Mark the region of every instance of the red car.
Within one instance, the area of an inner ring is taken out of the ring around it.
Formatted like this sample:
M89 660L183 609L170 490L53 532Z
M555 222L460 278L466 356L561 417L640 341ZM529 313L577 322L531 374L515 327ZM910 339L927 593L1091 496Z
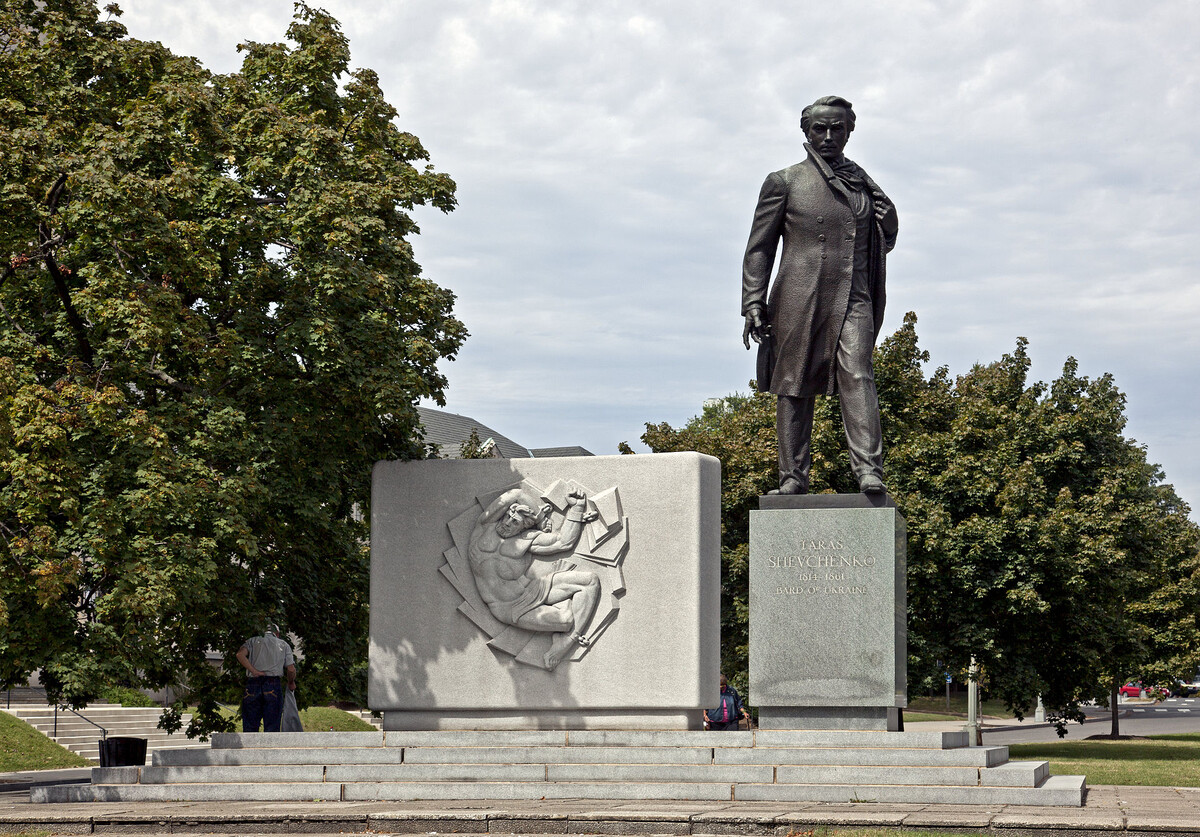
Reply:
M1124 685L1119 689L1120 696L1137 698L1142 696L1143 688L1140 682L1131 682Z

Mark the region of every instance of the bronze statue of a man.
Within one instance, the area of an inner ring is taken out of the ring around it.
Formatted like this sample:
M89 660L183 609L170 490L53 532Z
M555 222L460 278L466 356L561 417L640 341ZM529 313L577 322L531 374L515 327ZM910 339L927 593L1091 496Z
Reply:
M894 205L863 169L842 155L856 121L850 101L827 95L802 111L801 127L807 139L807 160L768 175L761 189L743 264L742 313L745 318L743 341L748 349L752 340L759 344L758 386L777 395L780 486L769 494L802 494L808 492L815 395L839 393L853 473L864 493L884 493L880 418L871 355L885 312L885 255L894 248L898 225ZM769 280L781 239L783 247L773 284Z

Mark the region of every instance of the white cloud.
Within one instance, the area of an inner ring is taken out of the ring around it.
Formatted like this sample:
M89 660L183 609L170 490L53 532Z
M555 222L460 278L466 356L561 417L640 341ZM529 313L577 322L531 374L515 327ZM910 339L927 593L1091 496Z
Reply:
M1200 505L1200 445L1189 431L1200 404L1196 389L1200 282L1194 197L1200 189L1200 5L1187 0L1148 3L1011 0L855 0L824 6L756 1L737 7L711 0L569 3L551 0L333 0L318 3L344 23L356 65L375 68L404 128L420 136L438 166L459 181L460 209L448 217L423 212L416 251L428 274L455 290L473 336L450 372L450 409L474 415L528 445L580 443L604 454L640 433L642 421L682 421L699 410L703 398L743 388L753 369L737 321L739 259L763 175L801 159L800 108L821 94L836 93L854 100L860 123L848 150L893 196L901 212L901 241L889 263L889 330L907 309L920 313L919 335L937 363L959 372L1011 350L1018 335L1030 337L1035 376L1049 380L1073 354L1087 376L1111 371L1129 396L1130 435L1141 440L1192 504ZM135 36L158 39L222 72L236 69L239 40L280 40L291 16L291 0L269 0L247 8L228 0L197 6L177 0L125 0L126 22Z

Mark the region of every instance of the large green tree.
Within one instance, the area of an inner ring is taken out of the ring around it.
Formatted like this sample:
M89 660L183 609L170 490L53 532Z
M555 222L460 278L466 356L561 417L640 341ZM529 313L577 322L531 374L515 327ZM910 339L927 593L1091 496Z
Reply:
M889 491L908 521L909 689L926 692L948 671L964 672L973 656L983 667L991 693L1020 713L1040 694L1058 719L1077 716L1079 701L1106 695L1116 679L1141 673L1162 679L1167 670L1191 670L1200 659L1200 635L1196 623L1197 531L1181 502L1141 447L1124 436L1124 398L1109 375L1093 380L1080 376L1072 358L1052 385L1027 382L1029 360L1024 339L998 362L980 365L954 380L943 367L924 373L929 357L918 345L914 314L875 352ZM747 517L759 494L776 484L773 396L756 393L728 397L679 428L648 424L643 439L654 451L694 449L720 457L723 464L723 661L728 674L744 677L747 654ZM812 491L854 492L836 399L820 399L814 429Z
M418 231L409 212L418 205L453 208L454 183L431 168L417 138L398 129L372 70L349 71L348 43L330 16L299 3L285 43L245 45L241 72L217 76L161 45L128 37L114 5L101 14L89 0L6 0L0 7L0 327L0 680L9 685L40 669L54 697L85 705L108 682L155 687L187 681L203 707L196 730L217 726L213 698L231 696L233 677L219 678L205 656L216 650L229 662L241 641L269 617L300 637L304 654L301 698L362 693L366 635L367 558L364 544L370 468L377 459L422 456L415 404L421 396L442 400L438 360L454 355L466 333L452 314L453 295L422 276L408 240Z

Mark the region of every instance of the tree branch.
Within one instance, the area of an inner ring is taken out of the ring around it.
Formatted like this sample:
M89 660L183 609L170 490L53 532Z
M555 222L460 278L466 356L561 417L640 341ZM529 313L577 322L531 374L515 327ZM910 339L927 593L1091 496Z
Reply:
M56 291L62 303L76 340L78 351L89 366L93 363L94 353L87 336L86 326L72 303L66 279L54 256L54 250L63 240L52 235L48 222L42 221L38 226L41 252L47 268L53 280ZM58 178L47 194L47 206L51 215L56 213L57 204L69 176L64 172Z
M47 195L47 205L49 210L52 215L56 213L57 202L65 186L68 176L65 171L59 177L49 191Z
M134 266L137 270L147 282L153 281L150 276L141 266L136 264L136 261L115 242L112 243L114 252L123 271L129 274L129 268L126 264L123 256L129 258L131 262L134 262Z
M347 123L342 133L341 142L345 142L350 129L362 114L362 110L357 113L355 113Z
M23 329L16 319L10 315L5 306L0 301L0 312L20 334L32 343L36 345L39 341Z
M195 391L193 387L177 380L163 370L157 369L152 366L147 368L150 374L173 388L186 393L191 393Z
M52 236L46 224L43 222L39 224L39 233L43 246L43 259L55 285L55 289L63 305L67 318L75 337L78 351L89 366L93 363L94 353L87 336L86 326L72 303L66 279L53 254Z

